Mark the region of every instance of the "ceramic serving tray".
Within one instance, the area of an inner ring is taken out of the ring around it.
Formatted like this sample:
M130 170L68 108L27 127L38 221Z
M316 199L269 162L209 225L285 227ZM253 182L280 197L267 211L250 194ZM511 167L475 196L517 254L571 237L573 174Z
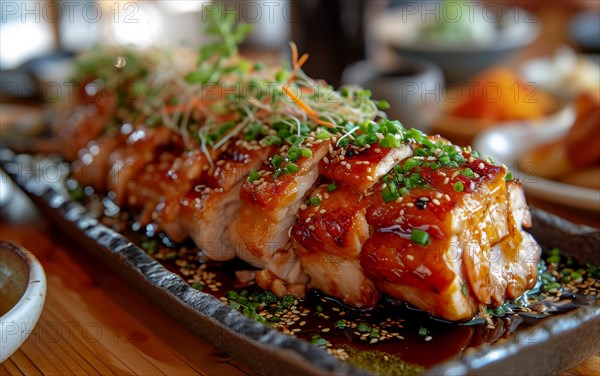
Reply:
M78 202L72 201L63 184L68 175L68 167L57 158L17 154L5 149L0 152L0 163L3 169L48 218L85 250L105 263L152 300L161 308L191 331L247 365L258 373L268 375L300 374L319 375L335 374L358 375L369 373L331 355L321 348L303 340L285 334L244 316L212 295L190 287L183 279L152 258L131 240L105 226ZM450 359L426 368L423 373L429 375L486 374L551 374L574 365L590 355L600 352L600 304L596 301L571 311L540 320L492 344L472 348ZM600 265L600 233L593 228L576 225L546 212L532 208L534 224L530 231L543 246L560 248L563 252L582 262Z

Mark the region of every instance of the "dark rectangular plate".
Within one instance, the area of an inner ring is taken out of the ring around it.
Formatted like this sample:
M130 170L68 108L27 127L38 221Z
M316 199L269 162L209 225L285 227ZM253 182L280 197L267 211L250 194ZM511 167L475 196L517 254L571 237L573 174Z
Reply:
M326 374L360 375L368 373L338 359L305 341L284 334L244 316L211 295L192 288L181 278L168 270L125 237L101 224L80 204L71 200L61 183L68 175L68 167L57 159L34 157L30 155L16 155L8 150L0 150L0 166L49 219L92 254L104 262L151 299L160 307L194 333L212 343L221 350L240 360L259 373L268 375L301 374L319 375ZM541 320L537 325L517 332L507 338L492 345L483 346L427 370L424 374L551 374L574 365L590 355L600 352L600 304L597 300L594 305L580 308L571 312ZM600 231L589 227L576 225L546 212L532 208L534 223L531 232L541 244L559 248L581 261L600 265Z

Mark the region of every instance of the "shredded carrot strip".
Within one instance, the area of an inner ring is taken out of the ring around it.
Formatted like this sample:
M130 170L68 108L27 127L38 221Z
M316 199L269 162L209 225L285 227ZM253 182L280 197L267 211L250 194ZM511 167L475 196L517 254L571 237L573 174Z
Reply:
M295 66L298 59L298 52L296 44L294 42L290 42L290 46L292 54L292 62Z
M303 54L299 59L297 47L294 42L290 42L290 46L292 54L292 60L293 68L292 72L288 78L286 84L282 86L282 89L287 96L311 118L316 124L332 128L336 126L330 122L319 119L318 114L299 97L289 89L289 85L296 77L298 72L307 60L308 60L309 56L307 53ZM300 92L311 92L314 90L307 88L300 88Z
M288 79L287 78L287 83L289 83L295 79L297 75L298 72L307 60L308 60L309 56L306 52L298 59L298 52L296 44L290 41L290 45L292 54L292 59L293 69Z
M291 100L297 105L301 108L311 117L316 117L317 115L315 111L313 110L293 92L289 89L287 85L283 85L282 89Z

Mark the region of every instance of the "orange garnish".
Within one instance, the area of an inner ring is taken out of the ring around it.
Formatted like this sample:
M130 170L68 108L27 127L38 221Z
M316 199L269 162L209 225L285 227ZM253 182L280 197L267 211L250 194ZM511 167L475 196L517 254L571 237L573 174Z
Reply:
M281 88L287 96L299 107L316 123L327 127L334 128L335 126L333 123L322 120L318 118L318 114L299 97L295 93L289 89L289 85L285 85Z

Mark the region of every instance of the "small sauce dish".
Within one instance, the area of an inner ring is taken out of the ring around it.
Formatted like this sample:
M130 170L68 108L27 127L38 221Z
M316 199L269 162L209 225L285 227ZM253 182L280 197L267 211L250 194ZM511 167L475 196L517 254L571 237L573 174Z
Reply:
M0 363L9 358L25 341L33 330L39 318L43 308L46 296L46 279L43 267L34 255L23 248L6 241L0 240Z

